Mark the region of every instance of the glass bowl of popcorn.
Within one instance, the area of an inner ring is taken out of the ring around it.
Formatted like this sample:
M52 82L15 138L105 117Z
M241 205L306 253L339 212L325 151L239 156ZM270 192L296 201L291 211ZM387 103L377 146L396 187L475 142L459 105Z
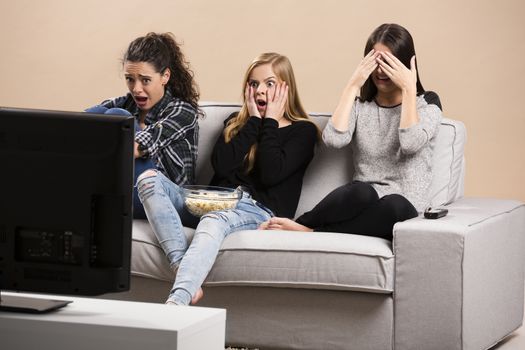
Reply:
M186 209L195 216L200 217L208 212L231 209L235 207L242 196L242 191L238 189L214 186L196 185L188 185L183 186L184 202Z

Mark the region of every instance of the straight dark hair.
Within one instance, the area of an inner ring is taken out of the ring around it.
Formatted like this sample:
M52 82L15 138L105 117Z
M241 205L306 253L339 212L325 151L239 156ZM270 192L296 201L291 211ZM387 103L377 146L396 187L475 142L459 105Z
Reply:
M415 49L413 40L411 34L403 27L397 24L382 24L374 30L372 34L369 37L365 46L364 55L365 56L373 49L375 44L379 43L388 47L394 56L398 58L406 67L410 69L410 60L415 54ZM360 99L364 101L372 101L375 97L377 93L377 89L370 76L363 85L360 94ZM417 81L416 86L418 95L424 93L425 91L420 81L419 74L417 67L417 56L415 62L417 74Z
M152 64L158 73L163 74L168 68L171 74L167 86L173 96L191 104L194 108L198 110L199 93L198 88L194 80L194 74L184 56L172 33L162 33L160 34L151 32L146 35L138 38L131 42L126 52L123 57L123 64L127 61L132 62L146 62Z

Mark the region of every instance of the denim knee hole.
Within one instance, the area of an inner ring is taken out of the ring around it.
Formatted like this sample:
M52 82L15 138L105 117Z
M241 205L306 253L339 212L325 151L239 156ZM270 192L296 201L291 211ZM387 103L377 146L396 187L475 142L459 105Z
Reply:
M157 175L157 171L151 169L144 172L138 177L137 182L137 191L141 199L144 200L148 198L153 194L155 185L155 179Z

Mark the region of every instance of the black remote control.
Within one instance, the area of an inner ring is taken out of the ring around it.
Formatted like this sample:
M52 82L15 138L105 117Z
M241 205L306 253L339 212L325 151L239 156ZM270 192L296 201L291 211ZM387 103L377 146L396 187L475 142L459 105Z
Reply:
M448 211L448 209L440 208L427 208L424 213L424 217L428 219L438 219L447 215Z

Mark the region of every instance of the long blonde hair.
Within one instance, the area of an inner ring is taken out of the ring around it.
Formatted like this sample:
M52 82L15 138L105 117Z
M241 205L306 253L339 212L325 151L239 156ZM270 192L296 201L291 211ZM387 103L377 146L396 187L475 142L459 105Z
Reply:
M248 110L246 101L244 99L244 91L253 69L259 66L267 64L271 64L272 70L280 80L284 81L288 86L288 96L284 116L288 120L292 122L303 121L310 122L315 125L318 130L318 136L319 138L320 132L315 123L313 123L303 107L298 94L295 78L291 64L289 60L286 56L272 52L268 53L264 53L255 58L247 70L244 77L242 94L244 102L242 107L237 116L230 120L224 130L225 143L229 143L231 140L247 122L250 117ZM254 167L257 143L254 143L245 158L247 166L246 173L249 173Z

